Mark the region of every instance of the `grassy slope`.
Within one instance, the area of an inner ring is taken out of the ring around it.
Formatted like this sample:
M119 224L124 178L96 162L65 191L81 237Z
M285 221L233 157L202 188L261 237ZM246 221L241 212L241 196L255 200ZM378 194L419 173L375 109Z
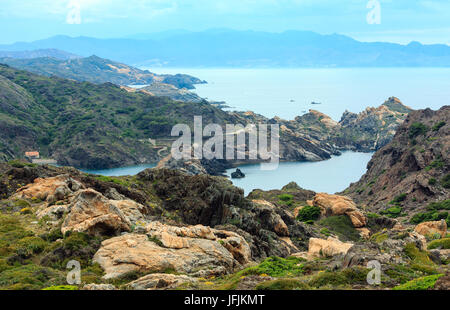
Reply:
M104 168L136 163L143 159L147 162L157 160L156 151L146 139L170 136L172 125L179 123L192 123L194 115L203 115L204 121L222 123L232 119L226 113L205 103L182 103L163 98L154 97L141 93L130 93L111 83L98 85L86 82L79 82L54 77L48 78L0 65L0 98L6 98L0 102L0 127L10 128L19 125L24 127L23 133L17 130L17 135L5 135L0 137L0 150L5 149L2 156L10 159L11 155L19 157L27 150L38 147L45 156L50 156L60 159L60 163L89 168ZM25 139L29 134L33 137Z

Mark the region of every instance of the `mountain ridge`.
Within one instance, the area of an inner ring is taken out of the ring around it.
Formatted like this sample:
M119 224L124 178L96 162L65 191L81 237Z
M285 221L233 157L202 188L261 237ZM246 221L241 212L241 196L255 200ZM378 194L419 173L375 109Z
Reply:
M347 36L338 34L324 35L308 31L287 31L280 33L273 33L249 31L221 30L217 31L189 32L185 33L176 32L151 39L151 35L142 39L117 38L109 39L99 39L87 37L79 37L57 36L28 43L20 42L9 45L0 45L0 50L20 50L38 48L57 48L85 56L93 54L127 63L143 66L177 66L210 67L214 66L233 67L243 66L248 67L408 67L428 67L433 66L450 67L450 46L442 44L424 45L413 42L407 45L381 42L361 42Z
M58 59L54 57L27 58L23 59L15 58L0 58L0 63L4 63L15 68L29 71L40 75L49 76L53 76L80 81L85 81L99 84L108 82L123 86L134 85L143 85L155 83L160 83L169 84L181 89L183 88L194 89L196 84L201 84L206 82L194 77L184 74L169 75L167 74L156 74L147 70L143 70L118 62L92 55L84 58Z

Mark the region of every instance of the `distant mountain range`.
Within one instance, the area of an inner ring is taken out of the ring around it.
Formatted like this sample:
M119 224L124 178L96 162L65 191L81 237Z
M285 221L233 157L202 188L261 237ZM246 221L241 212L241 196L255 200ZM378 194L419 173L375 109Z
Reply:
M70 53L56 49L37 49L39 50L23 51L0 51L0 58L28 59L46 57L50 57L62 60L66 60L80 58L82 57L71 53Z
M55 76L78 81L85 81L99 84L108 82L119 85L145 85L154 83L159 84L170 84L180 89L184 88L191 89L195 88L193 84L200 84L206 82L196 78L185 74L167 75L161 75L155 74L147 70L141 70L137 68L95 56L91 56L84 58L76 58L63 60L52 57L44 57L27 59L9 58L0 58L0 62L16 68L46 76Z
M101 57L141 66L204 67L382 67L432 66L445 67L450 66L450 46L441 44L425 45L414 41L407 45L378 42L370 43L357 41L347 36L336 34L326 35L305 31L289 31L278 33L218 29L200 32L174 31L146 35L142 34L126 38L108 39L99 39L87 37L79 37L57 36L28 43L20 42L9 45L0 45L0 51L13 51L55 48L86 57L94 54Z

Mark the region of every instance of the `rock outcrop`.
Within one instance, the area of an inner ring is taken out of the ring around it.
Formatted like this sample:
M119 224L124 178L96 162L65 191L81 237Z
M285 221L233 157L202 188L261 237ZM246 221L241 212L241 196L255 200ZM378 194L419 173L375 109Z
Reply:
M245 178L245 174L238 168L235 172L231 173L231 178L236 179L238 179Z
M81 183L75 180L68 175L61 175L56 177L44 178L39 178L35 179L33 183L27 185L19 189L13 197L14 198L38 199L50 203L66 199L70 195L84 187Z
M276 208L273 204L267 201L263 200L254 200L252 201L256 206L255 210L257 213L257 217L265 223L266 227L272 231L274 231L277 235L281 237L285 237L289 236L289 231L288 227L280 215L275 212Z
M436 111L428 109L411 112L405 121L398 129L393 140L387 145L375 153L368 165L366 174L357 182L351 185L344 193L354 199L356 203L361 203L368 207L370 211L378 211L385 208L392 201L400 206L411 215L415 212L425 209L428 203L442 201L450 197L450 189L448 183L444 181L449 178L450 160L450 106L444 106Z
M162 290L175 289L183 285L195 285L199 281L195 278L183 275L177 275L169 274L157 273L155 274L150 274L133 281L127 285L130 289L137 290Z
M436 221L424 222L417 225L414 230L418 233L424 236L440 235L442 239L446 236L447 232L447 225L445 220L440 220L442 221Z
M172 270L181 273L197 276L222 275L234 271L237 267L250 262L251 253L248 245L242 237L232 232L211 229L200 225L192 227L177 227L165 225L158 222L152 222L146 228L148 234L127 234L109 239L103 242L101 247L94 257L93 261L98 263L105 271L105 279L118 278L130 272L154 273Z
M351 198L343 196L327 194L325 193L319 193L313 198L312 205L315 206L320 207L322 215L324 217L340 215L347 215L350 219L352 223L355 228L359 228L364 227L367 223L367 218L358 210L356 205Z
M307 255L309 260L310 259L324 257L331 257L337 255L345 255L353 247L353 243L346 243L342 242L337 239L329 236L327 240L316 238L311 238L309 241L309 246Z
M114 235L124 231L130 231L131 227L131 223L120 209L116 206L117 202L106 199L103 195L92 189L85 189L77 192L68 208L68 214L62 225L61 230L64 235L67 231L86 232L95 235Z

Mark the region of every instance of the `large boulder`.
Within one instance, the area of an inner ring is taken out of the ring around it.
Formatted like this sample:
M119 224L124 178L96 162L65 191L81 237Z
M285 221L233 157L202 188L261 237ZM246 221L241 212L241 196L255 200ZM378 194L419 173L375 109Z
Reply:
M385 265L398 265L407 263L404 250L406 245L412 244L420 250L425 251L427 247L426 238L416 232L408 232L405 230L402 238L399 238L399 232L394 230L387 230L383 233L386 234L386 239L382 239L378 242L368 242L355 244L345 255L342 261L342 267L346 268L359 265L360 266L366 266L369 261L376 260Z
M437 234L441 236L441 239L445 237L447 233L447 225L445 220L440 220L442 221L436 221L424 222L419 224L415 227L415 231L420 234L424 236L434 235Z
M243 237L233 232L222 230L211 229L210 227L199 225L184 227L179 227L166 225L159 222L151 222L146 226L147 234L152 237L160 240L164 247L178 249L191 247L191 240L208 240L218 242L230 252L235 260L244 265L250 262L252 254L249 246Z
M131 227L131 223L120 209L110 200L109 200L97 191L90 189L78 191L68 207L68 214L62 225L61 230L63 234L69 231L84 232L94 235L114 235L124 231L130 231Z
M113 205L119 209L123 214L132 224L136 224L138 222L142 222L142 224L145 220L144 214L146 213L146 208L142 205L132 200L126 199L122 199L124 200L109 200L109 203Z
M255 212L259 214L257 216L265 225L266 228L274 232L281 237L289 236L289 231L288 227L279 214L276 213L276 207L271 203L265 200L251 200L255 206Z
M175 289L182 285L195 285L199 281L196 279L188 276L182 275L155 273L157 274L150 274L140 278L126 285L128 288L136 290L152 290Z
M93 260L98 263L106 272L104 278L108 279L120 277L130 272L156 273L171 270L181 273L197 276L220 275L232 272L237 268L250 262L251 254L250 248L244 238L233 232L212 229L201 225L185 227L178 227L166 225L158 222L152 222L146 228L148 234L127 234L109 239L104 241L100 249L95 255Z
M346 243L342 242L335 238L329 237L327 239L311 238L309 241L308 255L308 259L318 258L323 257L331 257L337 255L345 255L353 247L353 243Z
M33 183L27 185L17 190L17 191L12 198L27 199L37 199L51 203L65 199L72 194L77 191L85 187L79 182L75 180L68 175L58 175L60 176L45 178L39 178L35 179Z
M347 215L350 219L352 223L355 228L360 228L366 226L367 222L367 218L358 210L356 205L351 198L344 196L335 195L323 193L319 193L313 198L312 205L315 206L320 207L322 215L328 217L328 216Z

